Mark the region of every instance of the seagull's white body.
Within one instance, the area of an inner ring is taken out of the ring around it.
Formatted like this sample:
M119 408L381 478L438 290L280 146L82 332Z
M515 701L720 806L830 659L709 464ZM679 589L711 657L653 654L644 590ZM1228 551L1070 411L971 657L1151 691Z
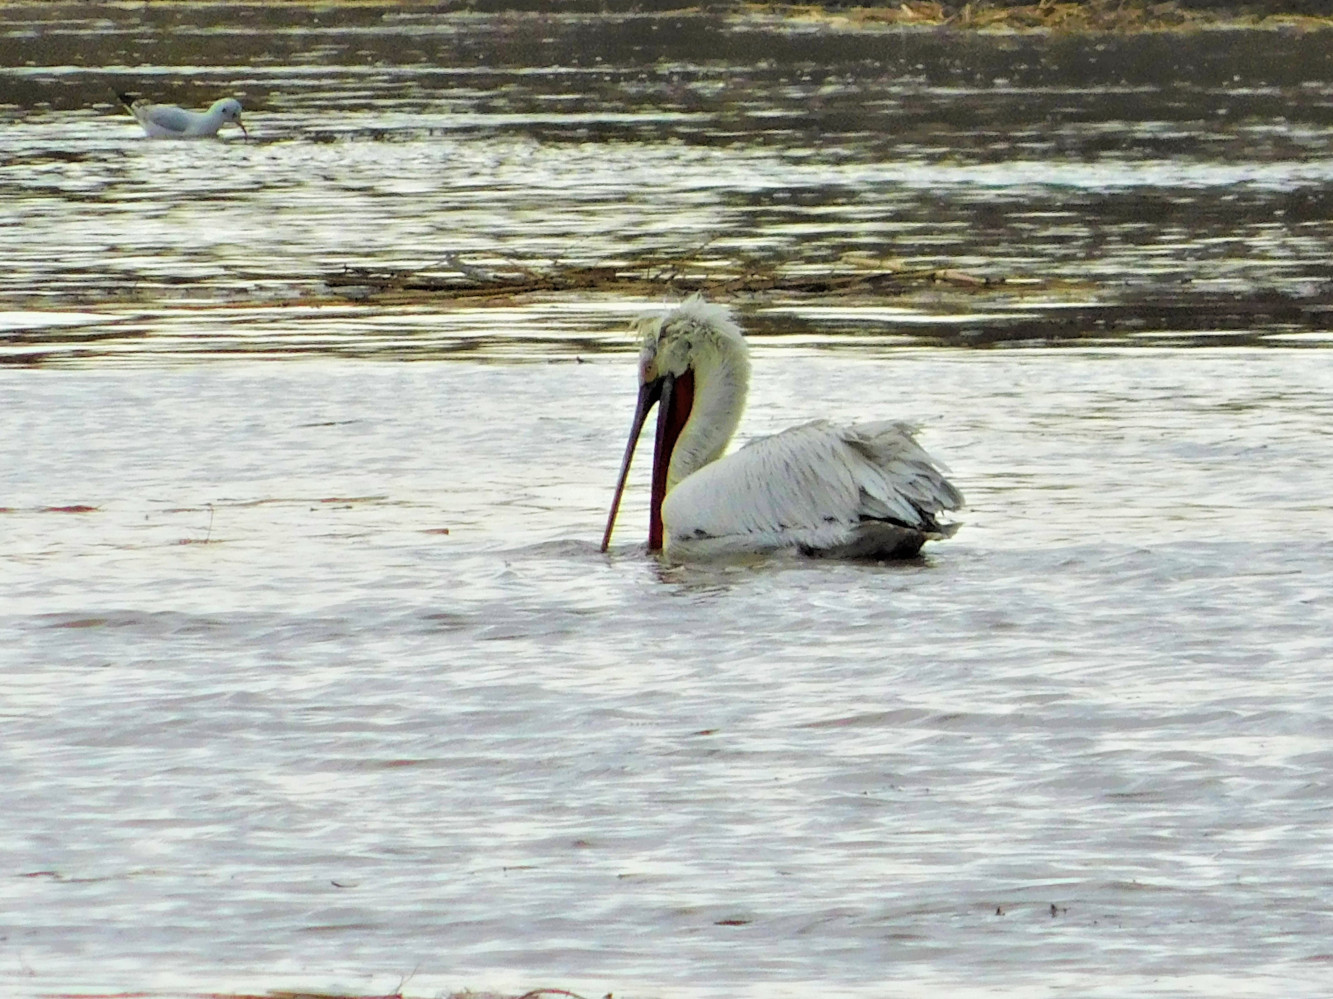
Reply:
M235 122L248 137L241 119L242 107L234 98L225 98L214 102L208 110L203 112L190 111L173 105L155 104L143 99L131 99L130 95L120 94L120 100L141 125L150 138L199 138L216 136L222 125L228 122Z
M749 376L748 351L742 334L726 309L693 296L666 317L638 321L644 342L640 356L640 401L603 544L606 548L637 436L651 405L661 399L652 489L649 548L661 548L670 560L686 561L788 550L808 555L843 558L883 558L915 555L926 541L950 536L959 525L940 521L939 514L961 508L963 497L914 438L910 424L885 421L843 426L816 420L755 441L722 458L743 411Z

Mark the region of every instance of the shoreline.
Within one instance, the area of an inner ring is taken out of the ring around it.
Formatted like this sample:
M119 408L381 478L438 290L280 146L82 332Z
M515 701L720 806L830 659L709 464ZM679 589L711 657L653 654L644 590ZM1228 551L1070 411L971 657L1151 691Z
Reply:
M1308 14L1309 4L1214 4L1184 3L1179 0L1101 0L1092 3L1057 0L1018 3L993 0L965 3L944 3L933 0L905 0L901 3L876 5L838 4L742 3L729 10L730 16L767 17L849 31L914 28L997 34L1118 34L1253 30L1274 31L1317 31L1333 29L1333 15Z

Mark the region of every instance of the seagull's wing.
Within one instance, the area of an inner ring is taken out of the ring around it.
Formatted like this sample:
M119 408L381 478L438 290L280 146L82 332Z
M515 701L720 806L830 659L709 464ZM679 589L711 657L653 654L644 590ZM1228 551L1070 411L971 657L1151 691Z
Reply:
M158 134L163 135L184 136L189 132L192 122L199 116L176 106L157 104L136 104L134 108L135 116L152 135L156 129Z
M690 548L710 552L795 548L815 553L874 554L877 544L860 545L858 539L869 530L884 534L877 525L888 525L890 535L914 536L917 549L927 537L946 535L951 529L937 520L937 514L962 507L962 496L913 437L913 428L907 424L887 422L842 427L818 421L750 442L738 451L697 471L678 484L666 497L663 508L664 523L678 553Z

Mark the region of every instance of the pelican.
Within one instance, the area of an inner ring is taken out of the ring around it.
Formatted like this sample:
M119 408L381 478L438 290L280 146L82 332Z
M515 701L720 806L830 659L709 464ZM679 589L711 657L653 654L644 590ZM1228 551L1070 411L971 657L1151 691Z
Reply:
M242 106L233 98L218 99L206 112L189 111L173 105L154 104L144 99L135 99L133 94L117 93L118 98L136 119L150 138L181 138L214 137L225 122L236 122L248 140L248 133L241 120Z
M660 403L652 475L648 548L676 562L780 551L834 558L902 558L916 555L926 541L951 537L959 524L938 519L943 512L961 509L964 498L915 439L913 425L886 421L840 426L818 420L752 441L726 457L722 456L737 427L745 402L750 370L746 340L727 309L695 295L664 316L641 318L635 324L641 338L638 400L601 547L607 551L638 437L653 405Z

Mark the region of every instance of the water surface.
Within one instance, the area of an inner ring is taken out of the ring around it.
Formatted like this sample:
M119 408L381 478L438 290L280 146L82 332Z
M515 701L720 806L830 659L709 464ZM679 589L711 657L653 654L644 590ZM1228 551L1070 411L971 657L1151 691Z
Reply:
M713 997L836 994L1319 995L1332 959L1330 893L1330 473L1327 264L1332 73L1324 35L1247 33L1085 39L843 31L722 17L441 14L394 6L248 9L186 4L139 8L8 6L0 81L0 542L4 747L0 754L0 989L14 994L354 991L567 988L589 995ZM747 296L734 303L755 347L747 437L809 419L913 418L970 501L959 536L902 565L767 561L719 567L665 566L643 554L647 493L639 470L609 556L596 551L634 394L630 317L673 300L673 290L465 301L390 299L324 284L343 269L553 268L667 253L827 268L850 252L990 277L990 286L926 285L903 297ZM112 101L118 88L201 106L224 92L244 101L253 142L148 143Z

